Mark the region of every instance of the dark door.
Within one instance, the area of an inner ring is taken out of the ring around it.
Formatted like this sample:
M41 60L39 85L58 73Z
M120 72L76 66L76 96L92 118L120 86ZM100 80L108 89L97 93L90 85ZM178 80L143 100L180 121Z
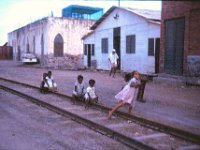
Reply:
M113 31L113 47L116 51L117 55L118 53L119 59L119 64L117 69L121 70L119 69L121 68L120 53L120 27L116 28L114 28Z
M88 64L88 68L91 67L91 48L92 48L91 44L88 44L88 54L87 52L88 56L87 54L88 60L87 58L88 62L87 61Z
M160 38L156 38L155 41L155 73L159 73L159 62L160 48Z
M178 18L180 19L168 20L165 23L165 46L164 67L165 73L176 75L182 75L183 71L183 58L184 40L184 18Z
M64 55L63 50L63 43L64 45L63 37L59 34L58 33L54 40L54 57L63 57L63 53Z

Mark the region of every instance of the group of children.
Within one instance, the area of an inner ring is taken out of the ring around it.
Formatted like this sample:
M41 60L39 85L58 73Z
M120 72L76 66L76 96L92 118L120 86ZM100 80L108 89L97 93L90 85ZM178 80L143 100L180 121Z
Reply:
M73 102L74 104L75 100L85 101L86 105L85 104L85 109L87 109L88 108L90 103L95 103L93 102L97 103L98 101L98 96L96 95L95 88L95 80L91 79L89 81L89 85L85 90L85 85L83 80L83 76L82 75L78 75L77 80L78 81L75 81L74 89L72 95Z
M132 71L134 72L125 74L124 78L126 82L126 84L122 89L115 97L118 101L118 103L110 110L108 114L108 118L111 118L112 114L119 108L125 104L128 104L128 113L131 114L131 111L132 109L135 105L138 89L140 85L140 79L139 81L140 75L138 71ZM98 103L98 96L96 95L95 88L95 80L91 79L89 81L89 85L86 89L83 79L83 77L82 75L78 75L77 79L75 82L74 89L72 93L72 99L74 104L75 102L75 100L84 101L85 103L85 109L87 109L91 103ZM42 93L45 93L49 91L57 91L57 86L52 76L52 72L50 71L47 72L49 73L44 73L43 75L43 79L41 83L41 88L40 88Z
M134 71L131 73L126 73L124 77L126 84L122 89L115 97L118 101L118 103L114 106L112 110L110 110L108 114L108 118L111 118L112 114L119 108L125 104L128 104L128 113L131 114L131 111L134 106L135 106L137 95L138 89L140 85L140 79L139 81L140 75L138 71ZM76 100L85 101L86 104L85 107L87 109L90 103L98 102L98 97L95 92L95 80L91 79L90 81L89 79L89 85L85 90L85 85L83 81L83 77L82 75L78 75L77 80L75 83L74 89L72 95L73 100L78 99ZM74 104L74 101L73 102Z
M48 93L46 92L51 91L56 92L57 90L57 85L54 81L54 79L52 75L52 72L50 71L46 72L48 73L43 73L43 77L40 85L40 92L43 93Z

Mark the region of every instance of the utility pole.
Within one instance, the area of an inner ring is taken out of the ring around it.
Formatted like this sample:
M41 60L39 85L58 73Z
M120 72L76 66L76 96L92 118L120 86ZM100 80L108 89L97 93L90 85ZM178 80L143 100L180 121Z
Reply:
M120 7L120 0L118 0L118 7Z

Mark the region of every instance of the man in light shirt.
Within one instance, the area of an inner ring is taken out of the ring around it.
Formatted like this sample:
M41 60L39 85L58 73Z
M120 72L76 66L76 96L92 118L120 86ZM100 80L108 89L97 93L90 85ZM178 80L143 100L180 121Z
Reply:
M111 67L110 74L109 72L110 77L113 71L113 77L115 77L116 70L119 62L117 61L119 61L119 57L116 52L115 49L113 49L111 54L109 56L109 60Z

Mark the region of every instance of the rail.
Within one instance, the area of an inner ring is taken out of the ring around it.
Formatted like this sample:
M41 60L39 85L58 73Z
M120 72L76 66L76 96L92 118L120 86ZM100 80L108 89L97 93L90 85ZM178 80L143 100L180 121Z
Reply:
M132 148L139 150L155 150L155 149L133 138L131 138L120 133L111 129L94 122L84 118L75 114L60 108L50 104L38 99L26 94L10 88L2 85L0 85L0 89L2 89L8 92L10 92L14 94L24 98L29 101L38 105L46 108L54 112L71 119L79 123L84 125L93 130L107 136L116 140Z
M134 115L130 115L121 111L116 111L115 115L116 114L121 117L127 119L134 121L144 126L146 126L155 130L169 134L180 138L191 142L199 144L200 142L200 135L186 131L167 125L163 124L150 120L147 119L140 116ZM2 80L17 84L19 84L30 87L34 88L39 89L39 87L16 81L0 77L0 80ZM92 104L92 108L93 106L95 109L99 109L107 112L112 108L98 104ZM52 92L53 93L59 96L69 99L70 99L73 97L63 94L64 93Z

